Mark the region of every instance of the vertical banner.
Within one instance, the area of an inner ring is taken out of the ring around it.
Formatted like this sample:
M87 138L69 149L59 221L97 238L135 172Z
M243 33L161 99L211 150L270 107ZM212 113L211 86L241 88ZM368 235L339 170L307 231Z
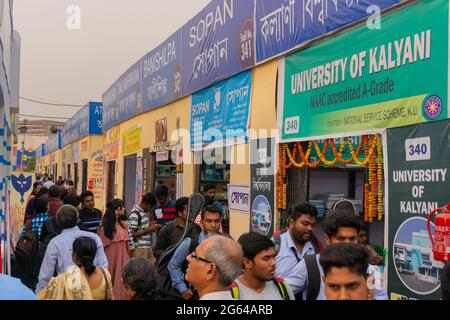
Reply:
M25 212L26 207L28 198L31 194L34 181L34 173L18 172L12 172L11 179L10 206L10 221L11 237L15 246L20 234L22 229Z
M289 56L285 58L284 71L279 73L281 86L280 95L282 99L278 124L284 142L304 140L320 137L368 130L398 127L412 124L446 119L448 115L448 11L448 0L422 0L383 15L381 30L371 30L365 25L358 26ZM427 81L420 81L425 76Z
M389 210L388 214L389 246L389 271L388 290L391 295L391 299L440 299L440 280L443 264L433 259L432 245L427 232L426 222L430 212L450 202L450 120L445 120L432 123L421 124L387 130L388 180L388 196ZM435 226L432 224L432 234Z
M250 165L251 183L250 194L251 198L250 205L250 231L259 233L271 237L274 230L275 198L275 173L276 168L275 149L275 137L266 139L250 140Z
M255 63L254 46L254 0L212 0L205 8L182 27L182 53L182 73L183 95L187 95L206 87L213 83L252 67Z
M101 135L102 133L102 122L103 110L102 103L100 102L89 102L89 129L88 134L95 135Z
M181 97L182 92L181 55L181 29L169 37L166 41L156 48L145 55L142 59L141 73L142 83L142 107L144 112L169 103Z
M143 158L139 156L136 160L136 178L135 193L135 197L134 201L135 205L136 205L140 204L143 194Z
M98 206L103 203L103 185L104 181L103 170L103 156L102 149L98 149L91 153L90 159L91 171L90 177L92 188L90 188L94 195L95 201Z
M318 1L308 0L256 0L256 11L255 24L257 63L263 61L281 53L291 49L304 42L318 37L326 33L348 24L359 20L374 13L374 7L383 10L401 1L399 0L327 0Z
M118 127L114 127L109 130L104 132L103 135L103 154L105 162L117 160L118 158L119 144L120 132L120 128Z

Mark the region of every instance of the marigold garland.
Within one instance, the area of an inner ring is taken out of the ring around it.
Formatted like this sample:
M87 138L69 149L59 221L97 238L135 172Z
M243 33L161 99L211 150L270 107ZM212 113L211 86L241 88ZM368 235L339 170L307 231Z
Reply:
M352 139L343 138L338 150L333 139L326 139L323 149L321 151L317 141L309 141L306 153L304 151L301 143L293 143L292 152L287 143L280 145L279 152L279 171L277 174L277 198L278 208L285 209L287 204L286 197L286 170L293 166L299 168L306 166L309 168L316 168L322 163L327 166L333 165L339 162L346 164L354 163L360 166L367 167L367 182L364 186L364 220L367 222L372 222L376 219L381 221L383 217L383 167L382 144L381 137L377 134L373 135L363 135L356 150ZM345 160L342 155L348 142L351 157ZM319 160L313 162L309 162L313 146ZM330 145L334 156L333 159L326 159L327 151ZM364 150L364 160L360 159L361 151ZM298 162L298 154L300 154L301 161Z

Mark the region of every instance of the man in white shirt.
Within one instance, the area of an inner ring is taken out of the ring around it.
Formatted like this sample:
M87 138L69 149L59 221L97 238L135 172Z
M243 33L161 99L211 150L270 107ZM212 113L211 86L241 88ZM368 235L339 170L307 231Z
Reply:
M233 239L223 236L212 236L201 243L192 254L187 257L188 265L186 272L186 279L192 286L196 288L201 300L233 300L229 287L232 282L242 272L243 254L241 246Z
M295 300L294 294L285 281L281 278L275 277L276 263L276 255L274 243L266 236L253 232L242 234L238 241L242 248L244 253L244 259L243 263L244 269L244 273L232 284L231 291L234 298L241 300Z

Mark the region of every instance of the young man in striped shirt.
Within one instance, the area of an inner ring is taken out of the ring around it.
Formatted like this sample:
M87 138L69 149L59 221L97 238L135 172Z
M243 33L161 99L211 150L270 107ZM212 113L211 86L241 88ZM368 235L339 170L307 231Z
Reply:
M80 197L82 208L79 212L79 217L83 224L83 230L92 232L96 233L101 222L102 218L102 212L98 209L95 208L95 204L94 195L92 191L88 190L82 193Z
M156 221L152 219L152 207L156 205L156 199L152 193L146 193L142 199L139 205L135 205L128 217L128 228L129 232L131 256L135 258L143 257L153 263L157 262L154 256L151 243L152 237L151 233L158 231L161 227L161 225L156 223Z
M168 197L168 187L164 185L160 185L155 189L155 194L157 202L153 209L156 216L157 222L159 224L164 225L168 222L174 220L177 216L177 214L174 201Z

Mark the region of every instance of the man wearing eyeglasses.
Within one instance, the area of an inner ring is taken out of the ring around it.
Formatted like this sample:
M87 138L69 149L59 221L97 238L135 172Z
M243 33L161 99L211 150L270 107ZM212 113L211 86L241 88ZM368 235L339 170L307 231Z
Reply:
M187 258L188 263L188 267L186 271L186 279L197 291L201 300L234 300L228 286L242 273L243 253L241 246L234 240L225 236L215 235L205 240L196 248L195 252L190 254Z
M177 289L184 299L187 300L192 299L194 295L193 291L185 281L185 273L187 266L186 258L190 253L194 252L197 246L205 240L209 234L219 233L221 225L221 213L217 207L210 205L204 208L201 213L201 220L202 232L195 238L186 237L174 253L168 265L168 270L172 280L172 286Z

